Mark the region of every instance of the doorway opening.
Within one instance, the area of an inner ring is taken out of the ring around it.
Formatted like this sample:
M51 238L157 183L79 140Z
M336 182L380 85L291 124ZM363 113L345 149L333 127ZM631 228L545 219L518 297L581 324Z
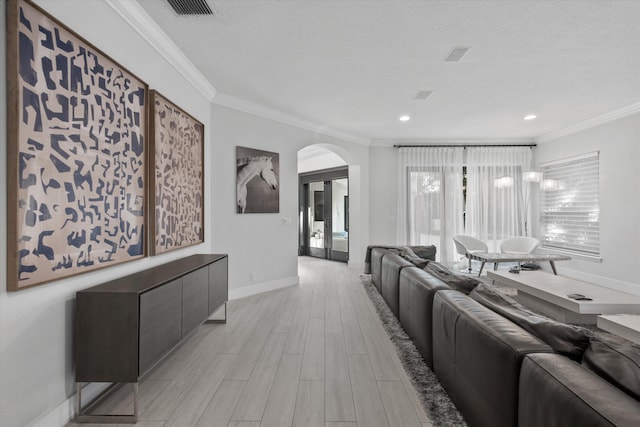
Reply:
M337 261L348 262L349 256L349 200L348 167L341 167L299 174L299 255L305 255Z

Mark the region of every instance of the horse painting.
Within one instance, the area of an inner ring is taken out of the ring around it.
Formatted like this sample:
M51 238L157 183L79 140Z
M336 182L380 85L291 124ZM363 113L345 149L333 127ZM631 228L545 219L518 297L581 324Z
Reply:
M264 156L250 156L248 157L242 157L237 159L237 209L238 213L245 213L247 206L247 197L248 193L247 184L258 175L264 181L270 191L277 191L278 185L277 177L273 164L272 157Z

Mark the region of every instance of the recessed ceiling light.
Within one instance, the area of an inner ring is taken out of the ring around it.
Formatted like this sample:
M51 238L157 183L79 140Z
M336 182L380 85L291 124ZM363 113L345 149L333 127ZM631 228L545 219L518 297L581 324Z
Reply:
M529 115L528 115L524 117L525 118L523 119L528 121L536 119L537 116L533 114Z
M400 116L399 119L400 121L405 122L410 120L410 116L406 115L402 115L404 116Z

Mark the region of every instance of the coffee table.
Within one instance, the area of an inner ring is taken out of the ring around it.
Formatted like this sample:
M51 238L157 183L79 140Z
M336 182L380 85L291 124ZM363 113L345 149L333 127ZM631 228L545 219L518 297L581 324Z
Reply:
M489 271L487 276L497 282L517 289L519 298L522 304L560 321L578 324L597 324L597 316L601 314L640 314L640 296L630 294L612 289L565 277L550 274L543 271L522 271L518 274L506 272L497 272ZM591 301L581 301L567 297L571 294L580 294L592 299Z
M530 254L489 253L474 253L467 256L474 260L480 261L482 262L478 276L479 278L486 263L494 263L494 270L497 270L499 263L510 262L526 263L527 262L549 262L553 271L554 275L558 275L554 261L569 260L572 258L566 255L548 254L538 254L534 253Z

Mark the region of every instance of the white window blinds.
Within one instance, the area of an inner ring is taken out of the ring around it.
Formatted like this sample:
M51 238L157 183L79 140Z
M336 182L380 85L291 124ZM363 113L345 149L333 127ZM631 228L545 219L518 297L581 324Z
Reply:
M599 257L600 253L599 238L599 152L595 152L539 165L544 177L541 185L541 234L543 247L570 252L591 257Z

